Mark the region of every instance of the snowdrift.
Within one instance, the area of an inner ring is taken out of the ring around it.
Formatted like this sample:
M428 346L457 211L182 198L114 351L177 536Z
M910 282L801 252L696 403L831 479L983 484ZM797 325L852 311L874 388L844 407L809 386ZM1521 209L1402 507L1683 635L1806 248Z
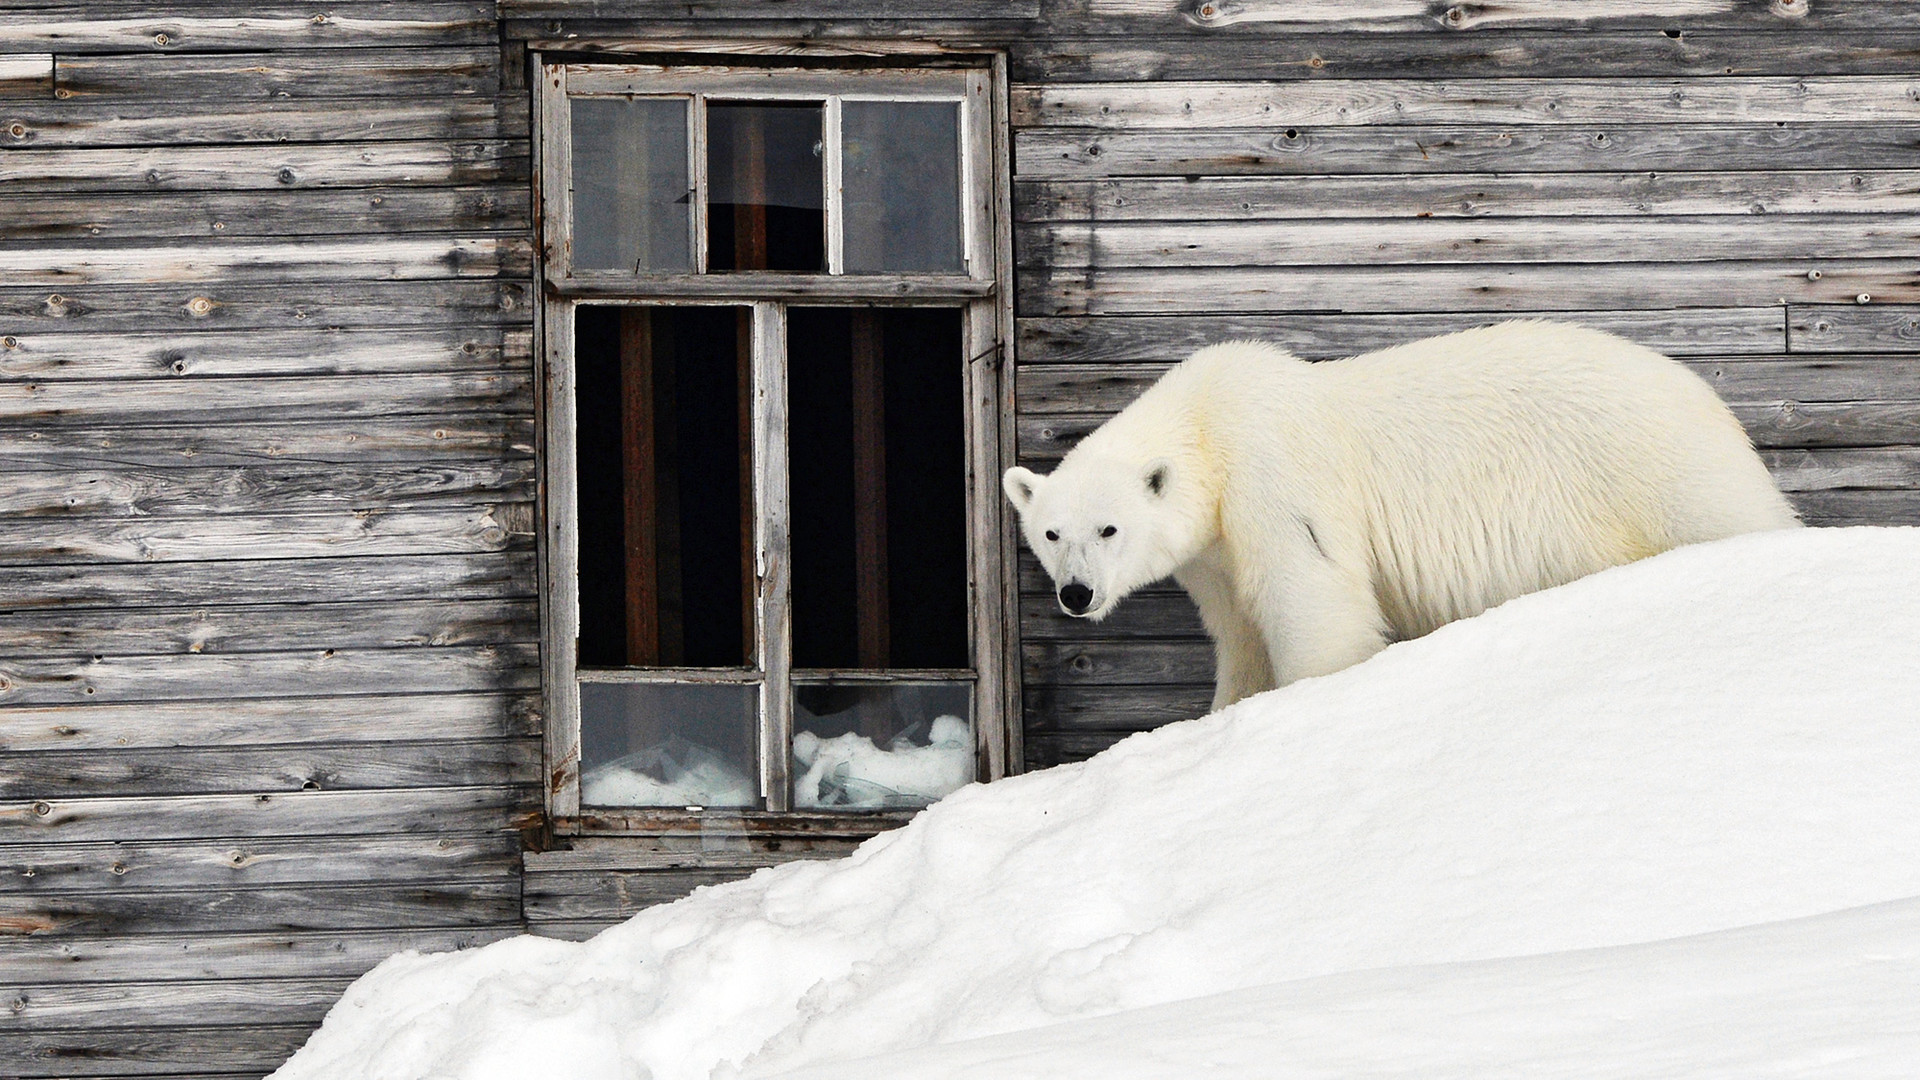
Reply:
M1357 668L1255 698L1217 715L1134 737L1090 762L962 790L841 862L789 864L645 913L583 945L521 938L461 954L395 956L352 986L308 1045L276 1075L285 1079L554 1076L581 1080L755 1076L1232 992L1249 1009L1284 1008L1288 982L1407 965L1452 965L1659 941L1920 896L1920 529L1788 530L1684 549L1529 597L1388 650ZM1364 975L1414 987L1475 969ZM1288 1038L1339 1038L1339 1012Z

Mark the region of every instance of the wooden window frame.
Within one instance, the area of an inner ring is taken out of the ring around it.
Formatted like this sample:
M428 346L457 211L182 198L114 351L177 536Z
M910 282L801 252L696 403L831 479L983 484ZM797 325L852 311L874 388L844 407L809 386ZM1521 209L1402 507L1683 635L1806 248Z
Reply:
M877 682L973 678L977 778L988 781L1019 771L1021 756L1014 529L999 493L999 474L1012 459L1011 248L1005 57L942 58L935 67L906 54L884 69L727 66L710 54L679 64L590 63L562 54L537 64L535 203L540 207L542 301L535 313L541 349L542 527L541 586L547 813L555 833L671 832L702 816L723 815L748 831L819 830L821 819L869 820L876 829L898 814L794 812L790 807L793 682L787 556L786 313L788 306L949 307L960 313L965 372L970 670L834 671L836 682ZM581 670L577 662L579 622L574 343L575 311L582 306L731 306L752 310L753 581L756 629L746 668ZM580 695L582 682L754 683L760 690L759 778L766 809L695 812L665 808L582 809L580 802ZM574 271L571 265L570 96L689 97L694 272ZM949 274L841 273L838 101L928 99L960 102L963 271ZM828 270L811 273L756 271L705 273L704 94L731 100L824 100Z

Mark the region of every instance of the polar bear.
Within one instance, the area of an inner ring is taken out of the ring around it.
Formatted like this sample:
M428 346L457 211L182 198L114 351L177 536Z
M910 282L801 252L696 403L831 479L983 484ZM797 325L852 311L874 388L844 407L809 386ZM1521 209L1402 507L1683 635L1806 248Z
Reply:
M1241 340L1202 348L1075 447L1049 476L1015 466L1002 479L1029 545L1054 581L1060 606L1070 615L1099 620L1132 590L1170 575L1190 594L1216 649L1215 710L1254 693L1359 663L1395 640L1414 638L1511 598L1689 543L1800 525L1738 422L1703 380L1666 356L1610 334L1563 323L1523 320L1442 336L1336 361L1308 364L1269 344Z

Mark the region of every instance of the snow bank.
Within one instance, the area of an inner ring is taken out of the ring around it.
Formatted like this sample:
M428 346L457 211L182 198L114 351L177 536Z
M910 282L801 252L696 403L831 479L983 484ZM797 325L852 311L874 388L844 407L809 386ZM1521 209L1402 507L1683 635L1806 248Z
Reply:
M1920 895L1920 662L1920 529L1790 530L1681 550L1532 596L1386 651L1355 669L1254 698L1215 716L1132 738L1090 762L960 791L839 863L792 863L645 913L583 945L521 939L459 954L396 956L355 984L281 1078L569 1076L572 1080L669 1080L789 1069L1359 969L1453 963L1655 941Z
M1920 1057L1920 900L1904 900L1831 914L1650 944L1449 965L1376 969L1269 986L783 1074L781 1080L1190 1080L1213 1077L1297 1080L1363 1076L1375 1080L1477 1080L1518 1076L1533 1080L1660 1080L1714 1076L1747 1080L1911 1080Z

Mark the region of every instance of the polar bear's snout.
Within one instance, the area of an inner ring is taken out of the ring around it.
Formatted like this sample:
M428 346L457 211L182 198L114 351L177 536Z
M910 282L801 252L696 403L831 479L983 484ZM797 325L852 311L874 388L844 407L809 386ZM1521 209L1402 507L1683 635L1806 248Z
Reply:
M1092 604L1093 590L1088 586L1076 581L1070 581L1058 589L1057 598L1064 611L1076 617L1084 617Z

